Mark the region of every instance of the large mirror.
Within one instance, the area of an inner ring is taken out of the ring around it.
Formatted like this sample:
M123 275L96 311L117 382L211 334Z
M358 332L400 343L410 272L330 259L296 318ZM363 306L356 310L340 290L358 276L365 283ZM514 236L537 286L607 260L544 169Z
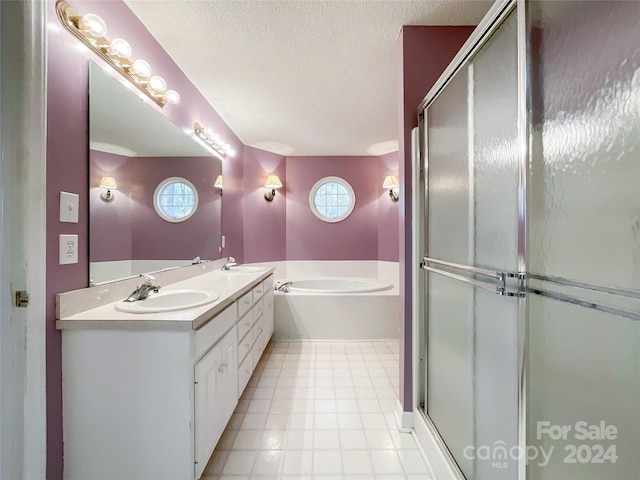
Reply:
M220 258L221 222L221 190L213 187L215 180L221 173L221 162L193 137L175 125L158 111L97 65L90 61L89 136L89 162L90 222L89 226L90 286L150 272L191 264L197 256L203 261ZM164 182L172 177L176 182ZM161 205L163 216L157 211Z

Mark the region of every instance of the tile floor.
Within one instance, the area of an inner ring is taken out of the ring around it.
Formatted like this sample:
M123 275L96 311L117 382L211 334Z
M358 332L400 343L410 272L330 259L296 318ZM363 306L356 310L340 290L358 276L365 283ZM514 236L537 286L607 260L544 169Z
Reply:
M397 431L394 414L397 403L398 375L398 342L271 342L265 351L203 475L205 480L431 480L427 469L412 437Z

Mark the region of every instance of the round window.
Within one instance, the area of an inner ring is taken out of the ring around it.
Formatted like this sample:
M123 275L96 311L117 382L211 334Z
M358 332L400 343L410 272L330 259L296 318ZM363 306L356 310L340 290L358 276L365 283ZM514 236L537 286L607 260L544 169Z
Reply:
M339 177L325 177L318 181L312 188L309 197L309 202L311 209L316 216L324 221L332 223L339 222L347 218L352 212L355 206L355 192L349 183L345 180Z
M161 182L156 189L154 193L154 207L159 216L165 220L171 222L181 222L186 220L192 216L195 212L198 204L198 196L195 188L193 184L184 178L180 177L170 177Z

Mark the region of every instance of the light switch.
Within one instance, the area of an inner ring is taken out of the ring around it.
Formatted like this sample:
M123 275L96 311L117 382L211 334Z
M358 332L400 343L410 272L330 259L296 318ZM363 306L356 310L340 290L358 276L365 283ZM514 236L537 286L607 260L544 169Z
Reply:
M78 223L79 196L80 195L66 192L60 192L59 221L67 223Z
M59 237L59 265L69 264L73 264L78 263L78 235L61 234Z

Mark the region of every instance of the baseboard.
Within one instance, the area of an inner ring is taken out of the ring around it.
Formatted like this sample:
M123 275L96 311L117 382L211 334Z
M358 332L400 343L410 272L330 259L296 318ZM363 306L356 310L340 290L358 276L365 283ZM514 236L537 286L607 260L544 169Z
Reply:
M413 412L408 412L404 410L400 402L398 400L396 408L395 415L397 426L399 431L403 433L410 433L413 429L414 425L413 416L414 416Z

